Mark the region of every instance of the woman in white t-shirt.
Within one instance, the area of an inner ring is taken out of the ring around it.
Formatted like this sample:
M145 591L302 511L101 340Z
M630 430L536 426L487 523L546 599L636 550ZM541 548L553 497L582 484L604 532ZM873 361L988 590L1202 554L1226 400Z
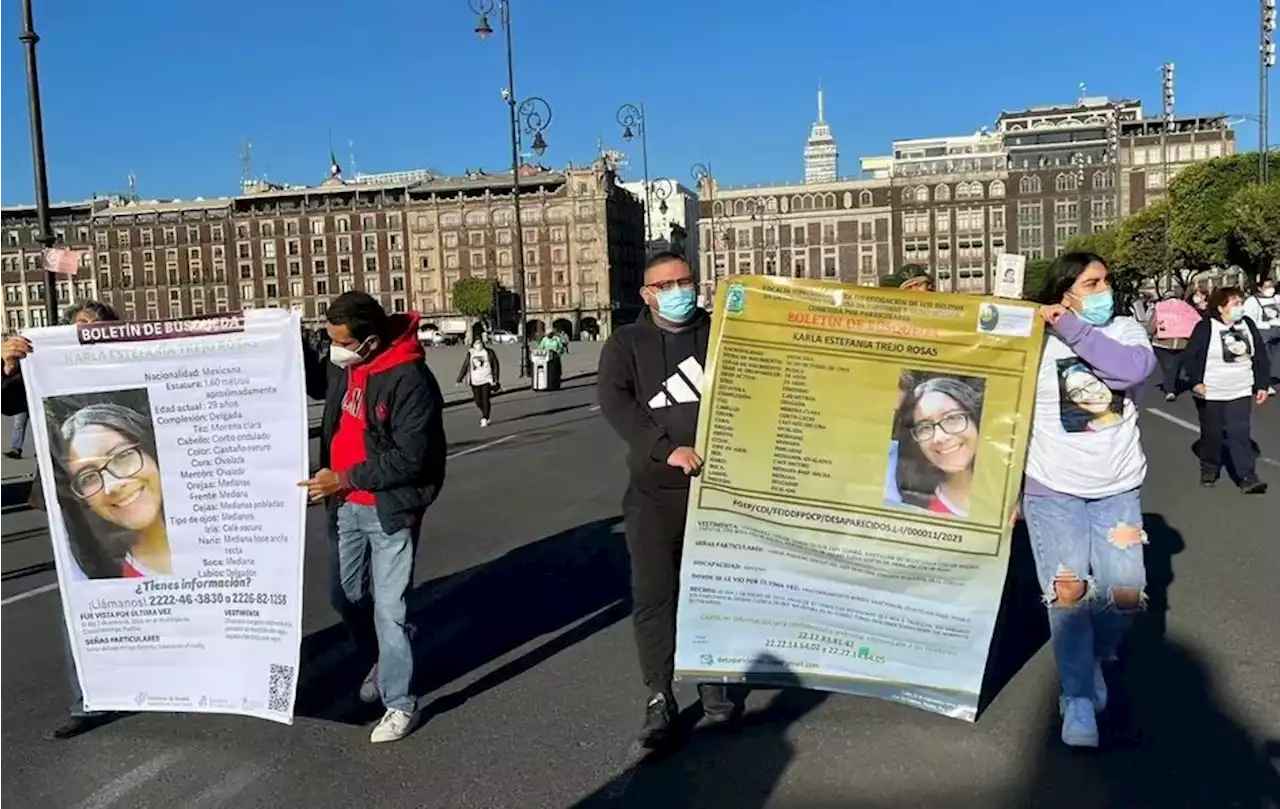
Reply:
M1280 379L1280 299L1276 293L1276 283L1274 279L1268 278L1262 280L1255 289L1255 293L1247 298L1244 303L1244 313L1257 327L1270 358L1270 377L1267 390L1270 396L1277 394L1272 380Z
M1256 455L1251 434L1252 409L1267 402L1270 383L1270 364L1264 339L1257 325L1245 314L1244 295L1240 287L1217 288L1209 298L1209 316L1197 325L1189 339L1184 361L1196 400L1201 435L1198 445L1201 485L1214 486L1219 478L1226 450L1242 491L1249 494L1266 492L1267 484L1259 479L1256 470Z
M1106 708L1107 692L1102 665L1114 660L1119 643L1145 600L1144 533L1140 494L1147 466L1141 444L1133 395L1157 365L1145 328L1132 317L1116 316L1106 261L1092 253L1064 254L1048 269L1040 296L1040 315L1048 326L1040 368L1021 505L1049 618L1051 641L1061 687L1062 741L1074 747L1096 747L1099 742L1096 714Z

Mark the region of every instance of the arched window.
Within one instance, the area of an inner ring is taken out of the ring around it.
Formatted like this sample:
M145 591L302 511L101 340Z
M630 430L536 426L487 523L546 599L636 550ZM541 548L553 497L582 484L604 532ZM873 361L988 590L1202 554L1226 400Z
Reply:
M735 201L733 211L734 215L745 215L747 211L746 201L740 199Z
M791 209L794 211L803 210L803 198L799 195L794 195L791 199Z
M1035 194L1041 192L1041 183L1038 176L1030 175L1021 178L1019 185L1019 192L1022 194Z
M1004 198L1006 191L1004 181L996 180L991 183L989 189L989 195L993 198Z
M911 187L903 188L902 195L903 202L910 202L916 200L916 189Z
M934 199L937 201L946 201L950 199L951 195L949 187L943 184L938 184L934 190Z
M505 227L510 225L512 220L512 209L498 209L493 212L492 219L494 225L500 227Z
M472 210L466 212L464 218L465 224L469 227L482 227L488 224L489 218L487 211L483 210Z
M712 206L712 212L714 216L723 215L724 211L724 207L722 201L715 201Z
M811 195L804 195L803 200L803 210L813 210L815 207L814 197Z
M1108 189L1114 187L1115 183L1115 176L1113 172L1109 170L1095 172L1092 179L1092 185L1094 189Z
M547 222L567 222L570 218L570 212L568 208L564 206L558 206L547 209Z
M835 209L837 206L835 193L826 193L824 200L824 207L828 209Z
M915 198L917 202L929 202L929 189L925 186L920 186L915 189Z
M859 199L859 207L869 207L873 206L874 202L872 193L868 190L864 190L860 192Z
M1064 173L1059 173L1055 179L1055 190L1059 192L1073 191L1078 188L1077 180L1074 174Z
M460 226L462 223L462 216L456 212L448 212L440 215L440 225L445 228L456 227Z
M983 197L983 184L977 181L973 181L969 183L970 198L979 198L979 199Z

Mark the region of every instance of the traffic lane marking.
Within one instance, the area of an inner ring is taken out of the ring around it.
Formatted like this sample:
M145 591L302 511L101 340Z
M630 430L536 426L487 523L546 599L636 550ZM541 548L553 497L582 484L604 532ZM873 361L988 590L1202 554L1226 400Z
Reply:
M1168 413L1156 408L1146 408L1146 412L1161 418L1175 425L1194 433L1199 434L1200 430L1198 425L1181 418ZM1259 456L1258 461L1273 466L1280 467L1280 461L1264 456Z

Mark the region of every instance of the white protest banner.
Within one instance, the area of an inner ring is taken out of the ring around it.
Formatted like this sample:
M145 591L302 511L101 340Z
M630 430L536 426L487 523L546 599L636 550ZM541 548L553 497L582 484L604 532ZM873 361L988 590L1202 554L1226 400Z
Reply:
M292 723L300 651L305 492L296 484L307 477L308 434L298 315L280 310L257 311L178 320L49 327L26 331L34 349L22 364L66 625L87 710L227 713Z

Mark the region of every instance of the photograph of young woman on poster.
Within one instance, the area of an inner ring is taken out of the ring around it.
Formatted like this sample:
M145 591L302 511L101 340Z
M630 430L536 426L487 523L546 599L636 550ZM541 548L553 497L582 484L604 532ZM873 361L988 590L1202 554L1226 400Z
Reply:
M891 444L898 456L894 475L898 499L886 498L886 505L919 509L960 518L967 517L971 508L974 464L979 444L985 381L979 378L948 375L924 375L919 372L903 371L903 379L912 383L904 386L895 417Z
M160 577L173 575L154 429L146 390L48 397L45 403L55 475L57 501L65 522L71 552L80 570L87 579ZM132 407L119 402L131 401Z

